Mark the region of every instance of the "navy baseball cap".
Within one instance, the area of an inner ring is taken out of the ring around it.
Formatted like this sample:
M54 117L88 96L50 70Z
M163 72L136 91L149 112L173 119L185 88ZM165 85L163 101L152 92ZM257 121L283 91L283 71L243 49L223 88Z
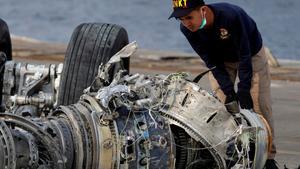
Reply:
M177 18L188 15L189 13L193 11L196 7L205 5L205 2L202 0L173 0L173 11L172 13L168 19L172 18L173 17Z

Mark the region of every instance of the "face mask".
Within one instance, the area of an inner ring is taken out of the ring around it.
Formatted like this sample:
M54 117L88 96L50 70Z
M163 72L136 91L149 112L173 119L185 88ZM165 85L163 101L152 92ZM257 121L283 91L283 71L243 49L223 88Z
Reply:
M199 29L203 29L207 23L207 22L206 18L203 18L200 26Z
M203 18L200 26L199 29L203 29L207 23L207 22L206 18L204 14L202 14L202 18Z

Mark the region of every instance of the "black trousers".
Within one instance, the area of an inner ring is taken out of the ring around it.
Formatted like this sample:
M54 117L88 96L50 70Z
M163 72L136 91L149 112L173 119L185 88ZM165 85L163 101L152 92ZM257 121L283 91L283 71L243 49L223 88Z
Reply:
M12 60L12 47L10 35L8 27L6 23L6 22L1 19L0 20L0 51L5 53L6 55L6 59L8 60ZM0 111L2 108L2 97L3 79L4 69L2 69L0 73ZM0 65L0 66L4 68L4 65Z

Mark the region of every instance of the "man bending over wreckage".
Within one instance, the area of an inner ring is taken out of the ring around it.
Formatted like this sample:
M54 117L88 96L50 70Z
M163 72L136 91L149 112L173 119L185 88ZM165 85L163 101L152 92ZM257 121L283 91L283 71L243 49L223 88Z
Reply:
M212 70L209 76L212 89L216 92L217 97L222 101L230 112L234 114L239 113L238 103L242 109L252 109L263 116L268 122L272 132L273 138L272 148L269 153L268 159L265 165L266 169L274 169L278 168L274 159L276 152L276 148L274 142L274 132L270 94L270 76L268 64L263 45L262 38L254 20L240 7L226 3L205 4L203 0L173 0L173 8L174 10L169 19L173 17L177 19L181 22L180 27L181 31L186 37L192 47L206 64L208 68ZM238 89L237 94L234 90L234 84L237 76L239 77Z

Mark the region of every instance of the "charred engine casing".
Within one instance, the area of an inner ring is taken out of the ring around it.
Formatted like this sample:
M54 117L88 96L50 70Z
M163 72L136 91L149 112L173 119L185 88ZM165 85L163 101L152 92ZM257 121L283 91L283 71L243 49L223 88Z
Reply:
M188 80L187 73L176 73L168 75L157 75L153 76L140 74L128 75L120 70L110 84L107 80L109 71L114 63L119 61L123 57L132 55L136 49L136 44L132 43L118 53L106 64L100 66L98 74L93 84L85 90L79 101L75 104L58 107L46 116L29 116L22 114L0 113L0 168L32 168L79 169L86 168L97 169L166 168L210 168L214 169L237 168L262 168L266 159L268 150L268 134L267 126L262 117L248 110L241 110L242 124L237 123L234 117L227 111L223 104L212 95L203 89L199 85Z

